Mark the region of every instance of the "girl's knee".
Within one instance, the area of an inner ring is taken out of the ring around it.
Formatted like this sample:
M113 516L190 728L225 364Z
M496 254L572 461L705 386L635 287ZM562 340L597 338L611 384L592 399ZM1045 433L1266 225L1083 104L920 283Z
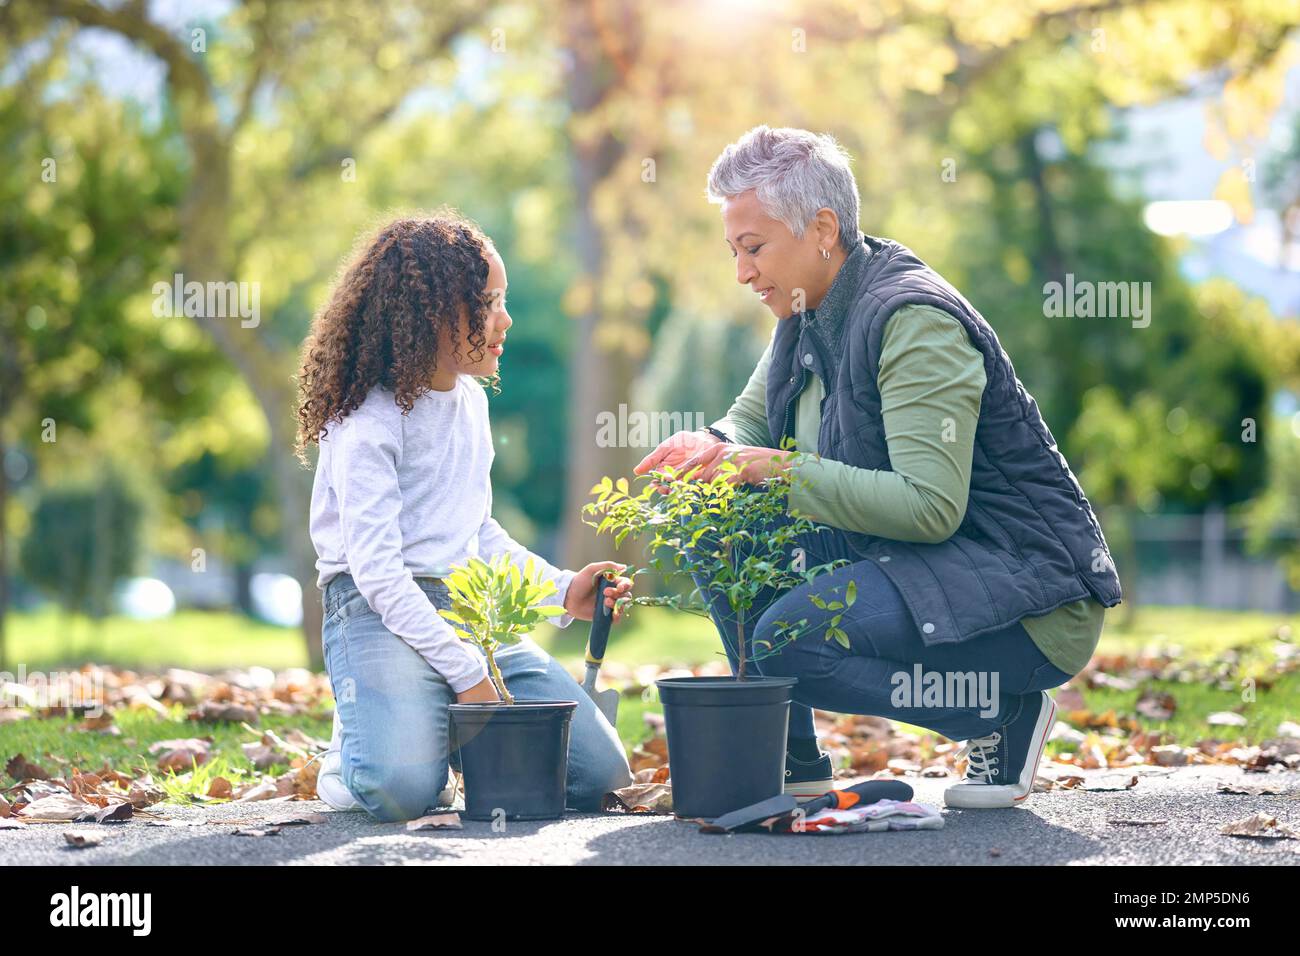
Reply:
M439 794L443 790L448 778L447 760L443 759L437 766L385 764L359 767L353 772L349 787L358 802L376 819L383 822L391 822L413 819L423 815L426 809L437 804Z
M602 741L594 746L587 747L581 755L571 755L568 778L566 785L566 803L572 810L597 811L601 809L606 794L630 785L632 781L632 774L621 743L616 739L610 742Z

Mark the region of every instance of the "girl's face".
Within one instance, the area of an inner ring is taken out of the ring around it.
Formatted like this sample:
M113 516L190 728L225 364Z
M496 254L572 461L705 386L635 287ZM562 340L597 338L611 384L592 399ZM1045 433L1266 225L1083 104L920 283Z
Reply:
M439 366L436 378L448 383L447 388L454 387L454 374L465 374L477 377L490 377L498 371L507 331L513 323L506 309L507 278L504 263L495 249L488 247L489 270L485 290L491 300L483 331L486 343L480 353L468 341L468 322L461 321L458 359L450 345L451 333L445 326L443 346L439 356ZM480 354L478 362L473 359Z

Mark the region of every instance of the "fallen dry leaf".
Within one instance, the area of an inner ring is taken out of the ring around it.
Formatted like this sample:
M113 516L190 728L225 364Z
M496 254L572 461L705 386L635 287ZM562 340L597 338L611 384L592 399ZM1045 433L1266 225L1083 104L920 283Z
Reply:
M78 830L64 831L64 838L69 845L78 848L99 846L104 840L104 834L96 831Z
M1221 794L1260 796L1265 795L1280 795L1285 792L1280 786L1250 785L1221 782L1216 791Z
M1207 717L1206 722L1211 725L1218 726L1226 726L1243 727L1247 726L1248 722L1247 718L1234 712L1216 712Z
M462 825L459 813L444 813L425 816L406 822L406 831L413 831L439 829L461 829Z
M275 780L265 780L258 783L251 784L236 791L236 800L240 802L250 802L275 798L280 795Z
M1112 819L1107 821L1110 825L1125 826L1157 826L1167 824L1168 820L1146 820L1124 819Z
M46 780L50 779L50 774L38 765L27 760L23 754L19 753L10 759L5 766L6 773L13 779L20 782L27 780Z
M1073 687L1064 687L1058 691L1055 699L1058 709L1062 711L1079 710L1086 710L1086 703L1082 692Z
M113 713L106 711L94 717L87 717L76 726L76 730L84 732L97 732L116 736L121 734L121 730L114 722Z
M1189 763L1191 751L1176 745L1153 746L1149 750L1149 754L1158 766L1167 767L1185 766Z
M329 823L329 816L319 813L304 813L293 815L287 815L266 820L268 824L279 826L315 825Z
M207 825L206 821L199 820L195 821L178 819L158 818L145 821L146 826L158 827L181 828Z
M614 791L606 796L606 804L610 809L619 808L636 813L672 813L672 789L670 783L650 783L648 784L635 784Z
M100 808L78 796L68 793L62 793L42 797L28 804L18 811L18 816L29 821L50 822L55 821L70 822L91 818Z
M1231 836L1270 839L1300 839L1300 834L1285 825L1279 823L1277 818L1261 812L1253 816L1225 824L1219 832Z
M262 837L279 835L281 827L275 826L270 827L250 828L238 828L232 831L234 836Z
M1176 698L1171 694L1154 690L1148 690L1140 697L1135 706L1136 711L1142 716L1154 721L1167 721L1172 718L1177 708Z
M128 820L133 816L134 810L133 806L127 802L121 802L100 808L92 817L97 822L120 822Z
M204 700L195 710L189 712L187 716L189 720L203 722L257 723L259 716L256 706L232 701Z
M178 772L188 771L199 765L206 763L210 755L211 741L203 738L186 738L159 741L149 746L148 752L152 755L160 754L157 765L160 770Z
M1126 790L1135 787L1139 778L1135 775L1119 774L1110 774L1084 780L1086 781L1078 788L1090 792L1108 792Z

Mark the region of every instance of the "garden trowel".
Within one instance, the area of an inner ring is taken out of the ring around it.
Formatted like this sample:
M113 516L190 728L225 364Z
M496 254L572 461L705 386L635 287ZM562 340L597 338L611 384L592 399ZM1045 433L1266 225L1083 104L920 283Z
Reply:
M913 788L902 781L890 780L869 780L841 790L835 790L800 805L793 795L785 794L770 798L750 806L730 812L703 824L700 832L728 833L744 830L760 829L764 821L793 814L797 808L807 817L825 808L846 809L860 803L865 804L884 799L906 802L913 798Z
M582 687L611 725L615 725L619 700L619 692L613 689L598 692L595 687L595 681L606 651L612 620L612 610L605 606L606 590L615 583L603 573L596 577L595 602L587 648L585 676Z

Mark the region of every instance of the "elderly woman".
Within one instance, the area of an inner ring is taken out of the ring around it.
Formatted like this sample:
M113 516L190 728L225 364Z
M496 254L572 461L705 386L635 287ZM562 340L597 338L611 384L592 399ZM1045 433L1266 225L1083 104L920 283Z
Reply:
M1119 581L1097 517L990 324L960 293L905 246L859 232L859 193L846 154L829 135L759 126L725 149L708 174L709 199L720 204L726 243L736 263L738 282L751 288L778 318L771 340L744 390L724 417L704 430L671 436L636 467L639 474L664 465L695 467L708 479L724 457L742 466L737 480L758 483L782 473L791 479L790 509L815 520L819 528L799 541L807 567L839 559L847 563L808 584L763 596L749 615L759 616L751 641L781 649L753 662L763 676L797 676L789 728L786 791L802 797L832 788L830 761L817 747L811 708L892 718L966 742L967 776L944 793L949 807L1009 807L1028 795L1056 709L1047 692L1083 669L1097 646L1105 610L1121 602ZM843 594L849 581L856 582L856 602L842 614L848 645L825 635L828 616L809 600L810 594ZM738 629L725 601L715 594L713 614L734 669ZM780 641L780 622L804 620L810 626L794 641Z

